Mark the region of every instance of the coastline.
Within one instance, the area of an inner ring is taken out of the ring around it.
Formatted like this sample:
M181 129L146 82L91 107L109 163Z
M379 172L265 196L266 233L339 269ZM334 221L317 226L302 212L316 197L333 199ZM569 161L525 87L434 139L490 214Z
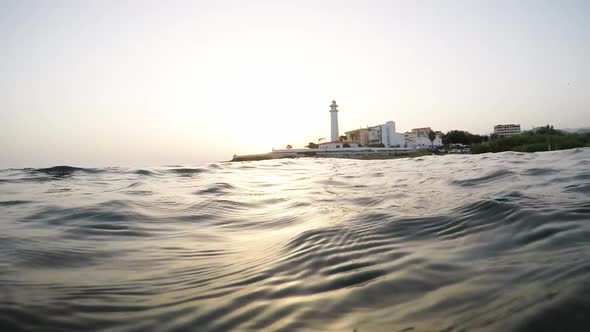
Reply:
M251 161L256 161L276 159L297 158L331 158L354 159L369 160L382 159L410 158L434 154L431 150L422 149L418 150L413 149L393 148L354 148L350 149L346 149L301 149L279 150L273 150L272 152L261 154L239 155L234 155L230 162Z

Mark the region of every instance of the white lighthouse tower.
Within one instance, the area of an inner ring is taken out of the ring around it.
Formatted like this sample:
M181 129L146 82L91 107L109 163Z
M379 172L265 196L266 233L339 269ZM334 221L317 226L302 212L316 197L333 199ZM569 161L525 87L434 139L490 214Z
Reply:
M338 118L338 108L337 110L338 105L337 105L335 100L333 100L331 106L330 104L331 111L330 109L331 117L331 141L334 142L338 142L339 140Z

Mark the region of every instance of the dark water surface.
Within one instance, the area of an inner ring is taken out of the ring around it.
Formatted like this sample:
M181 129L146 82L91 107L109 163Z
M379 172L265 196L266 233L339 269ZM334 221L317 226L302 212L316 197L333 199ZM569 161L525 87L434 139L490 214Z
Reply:
M0 330L71 331L103 330L108 331L401 331L590 331L590 148L531 154L512 153L442 156L389 160L302 159L157 167L143 169L54 167L46 169L12 169L0 171Z

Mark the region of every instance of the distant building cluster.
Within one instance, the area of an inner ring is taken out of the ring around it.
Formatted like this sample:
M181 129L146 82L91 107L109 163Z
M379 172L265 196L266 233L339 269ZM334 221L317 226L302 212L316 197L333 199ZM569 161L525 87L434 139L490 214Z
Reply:
M433 141L431 141L429 135L432 130L431 127L417 128L403 134L396 132L396 123L393 121L387 121L386 123L353 130L345 132L345 139L341 139L338 130L338 106L334 100L330 106L331 122L331 141L319 143L319 148L330 149L348 147L346 148L367 147L402 148L413 149L423 149L443 146L442 139L442 133L439 131L434 132L435 136Z
M395 122L389 121L384 124L348 131L345 134L348 142L367 147L404 147L404 139L402 135L396 132Z
M330 108L331 131L330 140L321 139L315 147L326 150L346 148L378 148L416 150L443 147L443 133L439 131L433 131L431 127L415 128L408 132L400 133L396 132L396 123L393 121L388 121L382 124L346 131L345 135L339 136L338 114L339 110L336 101L332 101ZM507 137L521 134L521 128L520 124L500 124L494 126L494 134L501 137ZM456 150L464 152L467 147L456 147Z
M348 131L345 133L348 142L351 142L361 146L374 147L391 147L404 148L419 149L443 146L442 139L442 133L436 130L434 141L430 141L429 134L432 130L430 127L412 129L412 131L401 134L396 132L396 125L394 121L389 121L384 124Z
M254 155L234 156L233 161L250 160L262 160L278 158L289 158L303 156L350 158L364 159L371 158L394 158L400 156L413 156L429 154L454 153L471 153L473 148L478 153L503 151L505 148L504 144L483 144L496 137L508 137L521 135L521 124L499 124L494 126L493 134L489 137L485 135L474 135L466 131L458 130L451 130L445 135L439 131L433 131L431 127L415 128L408 132L398 134L395 121L388 121L382 124L346 131L344 136L339 134L338 114L339 110L335 100L331 102L330 109L330 118L331 126L330 141L320 137L317 144L310 141L305 150L301 148L293 149L292 145L287 145L285 149L273 149L271 153ZM547 125L546 127L534 128L541 133L550 133L555 132L552 126ZM502 140L502 143L518 143L522 139L516 140ZM448 145L443 145L443 135Z
M500 124L494 126L494 134L501 137L507 137L511 136L520 135L521 133L521 128L520 124Z

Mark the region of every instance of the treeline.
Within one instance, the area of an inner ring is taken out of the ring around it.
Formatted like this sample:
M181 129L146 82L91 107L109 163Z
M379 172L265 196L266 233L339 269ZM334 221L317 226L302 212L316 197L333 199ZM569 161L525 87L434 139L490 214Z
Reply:
M508 137L502 137L488 140L488 142L472 145L472 153L501 152L506 151L529 152L545 151L569 149L579 147L590 146L590 133L579 134L577 133L567 133L553 129L553 127L549 126L533 131L526 131L519 135Z
M486 135L482 135L472 134L466 131L456 130L452 130L443 135L442 140L444 145L457 144L469 145L478 144L489 141L490 137Z
M489 136L472 134L466 131L454 130L447 132L443 137L443 143L446 147L452 144L461 144L471 146L471 152L475 153L498 152L509 151L530 152L567 149L579 147L590 146L590 133L568 133L554 129L553 126L548 125L529 131L524 131L519 135L508 137L499 137L494 134Z

